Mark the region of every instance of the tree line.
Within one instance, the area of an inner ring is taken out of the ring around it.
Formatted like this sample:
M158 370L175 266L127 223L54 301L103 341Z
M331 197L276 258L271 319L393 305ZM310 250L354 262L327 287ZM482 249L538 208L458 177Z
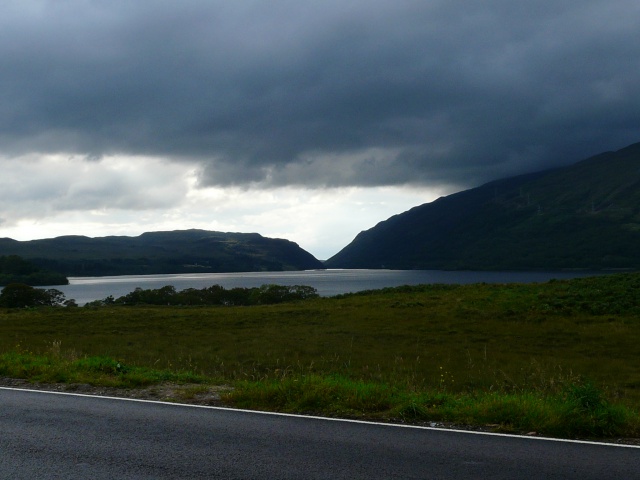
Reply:
M50 271L41 269L41 268L17 255L9 255L7 256L0 256L0 285L8 285L14 283L19 283L32 286L45 285L67 285L69 282L66 276Z
M50 307L58 306L71 307L77 306L76 302L72 299L67 300L63 292L56 289L43 289L37 288L21 283L11 283L2 289L0 293L0 307L9 308L24 308L45 306Z
M109 297L86 304L86 306L121 305L171 305L176 306L205 305L241 306L275 304L309 299L318 297L317 289L309 286L299 285L288 286L269 284L251 288L235 287L228 290L218 284L201 289L190 288L178 291L173 286L169 285L156 289L143 289L139 287L128 294L117 298Z
M157 289L146 289L138 288L126 295L116 298L110 296L104 299L88 302L84 307L98 307L114 305L168 305L177 306L200 305L243 306L273 304L303 300L319 297L316 289L310 286L298 285L286 286L269 284L258 287L248 288L238 287L227 289L219 285L215 285L201 289L191 288L179 291L170 285ZM25 284L13 283L3 288L0 294L0 307L9 308L18 308L48 306L53 307L73 307L78 305L73 299L66 299L64 293L56 289L39 289Z

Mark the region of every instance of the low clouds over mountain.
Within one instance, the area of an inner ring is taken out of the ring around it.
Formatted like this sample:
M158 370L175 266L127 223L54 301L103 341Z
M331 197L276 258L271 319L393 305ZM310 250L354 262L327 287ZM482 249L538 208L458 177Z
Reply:
M3 74L0 83L0 136L5 154L66 152L94 159L113 154L148 155L202 164L201 185L259 184L309 186L470 183L575 160L599 151L616 148L637 140L640 100L640 44L636 41L640 9L634 1L550 1L528 2L489 1L217 2L85 2L27 1L0 6L0 58Z

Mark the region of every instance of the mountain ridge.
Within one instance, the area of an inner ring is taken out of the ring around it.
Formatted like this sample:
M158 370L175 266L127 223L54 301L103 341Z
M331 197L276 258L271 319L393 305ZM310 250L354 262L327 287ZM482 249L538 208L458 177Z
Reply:
M614 152L604 152L571 165L497 180L438 199L393 216L370 229L359 233L350 244L324 263L329 268L457 269L485 270L558 269L581 269L640 268L640 202L640 142Z
M79 235L69 235L39 240L19 241L7 238L0 239L0 255L18 255L41 267L70 276L93 276L172 273L267 271L298 270L324 268L322 263L295 243L288 240L264 237L256 233L219 232L196 229L146 232L138 236L120 236L90 237Z

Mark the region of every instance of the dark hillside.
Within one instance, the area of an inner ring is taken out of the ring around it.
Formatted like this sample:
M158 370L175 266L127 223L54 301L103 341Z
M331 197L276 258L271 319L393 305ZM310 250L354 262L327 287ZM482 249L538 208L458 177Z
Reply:
M473 269L552 269L573 268L596 269L621 268L640 268L640 144L635 144L619 151L601 154L568 167L505 179L445 197L395 216L358 235L352 243L326 262L328 268Z
M87 276L205 272L276 271L322 268L323 264L296 244L287 240L267 238L257 234L211 232L202 230L188 230L184 231L158 232L145 233L137 237L115 236L92 238L80 236L66 236L49 239L20 242L10 239L0 239L0 255L18 255L44 268L63 273L68 276Z
M27 261L16 255L10 255L6 256L0 256L0 286L6 286L10 284L25 284L31 286L40 286L65 285L69 283L68 279L64 276L54 272L46 271L41 269L31 262Z

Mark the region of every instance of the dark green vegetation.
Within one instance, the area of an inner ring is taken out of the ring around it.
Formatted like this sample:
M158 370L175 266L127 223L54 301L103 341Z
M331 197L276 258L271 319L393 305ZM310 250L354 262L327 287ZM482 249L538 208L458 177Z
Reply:
M273 305L239 306L110 306L75 308L0 309L0 375L49 382L82 382L123 386L144 385L160 381L180 381L231 384L235 389L223 398L233 406L355 417L417 421L441 421L489 426L494 429L566 436L640 436L640 274L623 274L538 284L478 285L433 285L404 287Z
M6 256L0 256L0 287L12 283L20 283L33 286L42 285L65 285L69 283L67 278L63 275L41 269L31 262L27 261L16 255L10 255Z
M141 288L137 288L132 292L116 299L109 297L105 299L88 303L85 307L92 307L114 305L170 305L177 306L198 305L203 306L207 305L234 306L266 305L305 300L318 297L317 291L313 287L297 285L290 286L270 285L263 285L259 287L250 288L238 287L227 289L219 285L215 285L201 289L191 288L179 291L170 285L157 289L145 290Z
M83 383L110 387L133 388L166 382L189 383L204 383L212 380L189 372L174 372L144 367L136 367L125 365L109 357L94 356L90 357L78 357L69 352L61 353L59 342L52 342L50 350L43 355L36 355L27 351L14 351L6 353L0 355L0 370L3 375L15 378L29 378L33 380L42 380L46 382L69 383Z
M93 276L139 274L209 272L271 271L315 269L323 267L322 263L294 243L287 240L266 238L258 234L228 233L212 232L201 230L145 233L137 237L116 236L96 238L77 236L67 236L48 239L19 242L8 238L0 239L0 255L19 255L40 267L63 273L68 276Z
M146 290L139 287L128 294L117 298L109 297L87 303L86 308L114 306L151 305L174 306L235 306L268 305L312 299L319 296L315 288L302 285L281 286L281 285L266 284L259 287L250 288L238 287L227 289L219 285L215 285L201 289L190 288L179 291L170 285L157 289L150 289ZM66 299L64 293L56 289L42 289L29 286L24 284L14 283L6 286L0 293L0 307L9 308L21 308L47 306L54 307L78 307L74 299Z
M568 167L505 179L445 197L395 216L358 235L352 243L326 262L328 268L357 268L511 270L576 268L581 269L640 268L640 146L640 142L616 152L605 153Z
M67 300L62 292L56 289L41 289L18 283L12 283L3 288L0 294L0 307L9 308L18 308L47 306L51 307L58 306L62 306L73 307L77 306L74 300Z

